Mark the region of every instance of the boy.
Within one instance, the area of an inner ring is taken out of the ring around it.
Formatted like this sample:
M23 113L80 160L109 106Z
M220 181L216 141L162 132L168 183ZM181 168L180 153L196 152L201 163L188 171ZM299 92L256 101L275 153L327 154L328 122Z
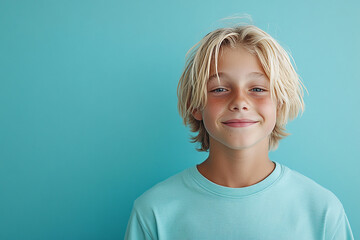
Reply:
M338 198L331 192L305 176L275 161L269 160L268 151L277 149L279 141L288 135L285 131L287 120L296 118L299 110L304 108L302 84L289 59L287 52L267 33L252 25L216 29L209 33L189 51L199 44L187 60L185 69L180 79L178 87L178 106L185 125L189 124L192 132L200 132L191 140L201 143L201 148L197 151L209 151L209 156L203 163L189 168L154 186L135 200L125 236L126 240L154 239L181 240L189 239L200 240L254 239L259 240L280 240L285 239L298 240L347 240L353 239L352 231L343 207Z

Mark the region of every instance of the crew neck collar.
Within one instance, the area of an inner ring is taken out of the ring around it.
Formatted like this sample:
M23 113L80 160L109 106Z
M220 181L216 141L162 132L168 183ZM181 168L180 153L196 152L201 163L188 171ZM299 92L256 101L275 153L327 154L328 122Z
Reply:
M189 169L190 174L197 183L203 188L211 193L225 197L234 198L240 198L249 196L260 192L270 187L283 175L284 167L279 163L275 161L271 161L276 165L274 170L271 173L271 174L261 181L253 185L247 187L237 188L233 188L219 185L209 180L202 175L198 170L196 165L190 168Z

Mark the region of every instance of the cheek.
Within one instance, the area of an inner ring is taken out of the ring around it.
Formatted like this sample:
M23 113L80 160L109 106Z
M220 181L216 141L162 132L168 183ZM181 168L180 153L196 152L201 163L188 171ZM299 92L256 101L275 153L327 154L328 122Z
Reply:
M223 102L219 99L209 99L207 104L206 109L207 114L215 116L216 115L220 113L224 108L225 107Z
M277 111L276 107L277 107L276 103L272 102L270 98L265 98L267 99L262 99L262 100L258 102L257 106L258 106L260 111L266 115L269 120L273 120L276 121L276 117Z
M218 120L221 114L224 110L224 106L219 100L209 99L208 98L208 102L203 112L203 120L206 128L211 125L215 123L214 122Z

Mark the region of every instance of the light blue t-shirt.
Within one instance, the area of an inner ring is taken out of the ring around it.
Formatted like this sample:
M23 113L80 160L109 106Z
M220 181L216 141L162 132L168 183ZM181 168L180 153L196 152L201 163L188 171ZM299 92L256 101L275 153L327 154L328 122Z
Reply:
M273 160L276 166L272 173L263 180L251 186L240 188L232 188L219 185L207 179L200 173L195 165L155 185L140 196L135 200L125 235L125 240L157 239L162 240L275 240L354 240L353 235L345 212L342 204L336 196L330 191L309 178Z

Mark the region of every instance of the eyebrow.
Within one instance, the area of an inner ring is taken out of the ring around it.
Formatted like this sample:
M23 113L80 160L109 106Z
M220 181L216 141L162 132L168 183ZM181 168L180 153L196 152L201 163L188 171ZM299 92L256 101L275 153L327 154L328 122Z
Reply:
M259 72L252 72L248 74L247 75L248 79L249 77L253 77L261 79L262 78L266 79L266 77L263 73ZM224 76L223 77L231 79L231 78L227 73L223 72L218 72L219 77L220 77ZM211 75L208 80L209 83L211 81L217 79L217 77L216 73L212 75Z

